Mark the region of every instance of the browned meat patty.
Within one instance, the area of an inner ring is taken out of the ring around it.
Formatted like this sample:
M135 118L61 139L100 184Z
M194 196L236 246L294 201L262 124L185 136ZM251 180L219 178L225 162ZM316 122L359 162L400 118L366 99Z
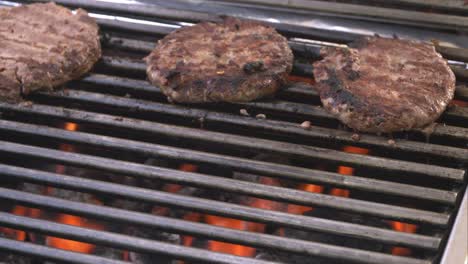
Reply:
M150 55L146 58L148 78L155 86L159 86L170 101L189 103L216 102L236 102L249 101L272 94L281 87L292 68L293 56L286 39L272 28L253 21L243 20L227 16L221 23L203 22L191 27L183 28L175 31L159 41L157 46Z
M324 59L314 63L314 75L317 83L316 87L325 108L348 126L359 131L380 133L409 130L426 126L432 123L439 117L453 97L455 88L455 77L447 63L431 44L402 40L373 37L358 40L351 44L349 48L325 48L320 51Z
M21 100L22 96L39 89L50 89L80 76L89 71L101 55L101 51L98 33L98 27L95 21L82 9L78 9L75 14L65 8L52 3L34 4L8 8L0 8L0 101L17 102Z

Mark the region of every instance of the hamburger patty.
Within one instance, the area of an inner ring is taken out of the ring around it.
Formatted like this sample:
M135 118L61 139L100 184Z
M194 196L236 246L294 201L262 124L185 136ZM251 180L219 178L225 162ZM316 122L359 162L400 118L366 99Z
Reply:
M19 102L23 96L39 89L50 89L80 76L89 71L101 55L101 51L98 33L98 27L95 21L82 9L78 9L75 14L65 8L52 3L34 4L0 9L0 100L10 102Z
M351 48L322 48L321 53L323 60L314 63L314 76L317 83L316 87L325 108L344 123L355 130L374 133L400 131L423 127L429 125L439 117L453 97L455 88L455 77L447 63L431 44L404 40L370 37L360 39L349 45Z
M293 56L286 39L272 28L256 22L227 17L220 23L203 22L193 26L176 30L159 41L157 46L150 55L146 58L148 78L155 86L159 86L170 101L189 103L216 102L224 101L229 102L236 102L249 101L272 94L281 87L292 68Z

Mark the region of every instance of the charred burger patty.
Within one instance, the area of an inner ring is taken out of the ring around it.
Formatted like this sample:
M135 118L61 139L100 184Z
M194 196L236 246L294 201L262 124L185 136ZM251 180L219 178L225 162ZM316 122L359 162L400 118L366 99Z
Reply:
M359 131L380 133L409 130L426 126L432 123L439 117L453 97L455 88L455 77L447 63L431 44L404 40L370 37L360 39L349 45L350 48L322 48L321 53L323 60L314 63L314 76L317 83L316 87L325 108L348 126Z
M293 56L286 39L272 28L256 22L227 17L220 23L203 22L193 26L180 29L168 35L158 42L157 46L150 55L146 58L148 78L154 85L160 87L164 93L171 101L187 103L220 102L236 102L249 101L272 94L280 88L292 68Z
M52 3L34 4L0 9L0 100L10 102L17 102L21 100L21 95L26 95L36 90L45 88L50 89L80 76L90 70L101 54L97 23L83 10L79 8L75 14L65 8Z

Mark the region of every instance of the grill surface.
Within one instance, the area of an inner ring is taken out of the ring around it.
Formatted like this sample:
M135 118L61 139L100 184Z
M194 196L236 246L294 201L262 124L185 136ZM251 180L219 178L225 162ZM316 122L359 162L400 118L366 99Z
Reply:
M274 263L263 260L241 257L105 231L67 225L12 214L8 209L15 205L21 205L80 216L109 223L136 225L163 231L307 256L316 256L356 263L390 263L427 264L439 261L466 185L465 174L468 162L468 107L455 106L448 109L430 134L423 130L392 135L397 144L388 144L388 136L361 135L359 142L352 139L353 132L347 130L320 107L318 95L306 84L294 83L286 90L280 92L276 99L249 103L187 106L169 104L159 89L151 86L145 79L145 66L140 59L152 50L156 40L186 22L217 18L205 13L139 5L129 10L125 5L88 1L56 1L61 3L84 7L94 14L101 26L104 57L94 71L82 80L69 83L65 89L50 93L44 92L31 96L32 104L13 105L0 103L0 174L4 180L0 184L0 226L138 252L160 254L187 261L217 263ZM319 242L232 229L105 205L98 205L33 193L17 188L22 182L33 183L92 194L98 197L116 197L165 207L262 223L269 225L355 238L377 244L408 247L414 251L414 256L406 257ZM132 176L137 179L176 184L220 192L326 209L332 212L349 212L369 218L400 221L419 225L418 233L405 233L371 225L351 223L348 219L336 220L262 209L212 198L166 192L145 186L130 186L122 182L80 177L73 172L57 173L53 168L58 165L87 169L99 174ZM283 24L272 24L289 37L296 56L293 75L311 77L310 60L317 58L322 43L305 41L298 38L346 43L357 36L352 33L342 34ZM129 263L97 256L80 254L8 239L0 238L0 250L68 263ZM302 183L349 189L352 197L347 198L233 179L219 171L249 173ZM456 100L468 101L467 69L452 61L451 66L457 76ZM440 47L439 51L447 58L461 62L468 62L466 49ZM195 173L182 171L170 166L170 162L196 164L205 169ZM288 158L288 162L260 161L253 158L260 153ZM355 146L369 149L369 155L356 154L343 151L343 146ZM355 169L353 177L336 173L337 166L349 166ZM455 24L463 29L465 21L457 20L444 24L444 20L437 20L438 28ZM63 130L63 122L78 123L78 131ZM169 162L153 165L145 163L149 157ZM60 144L67 144L79 150L69 152L59 148ZM313 126L307 130L298 125L305 120L310 120ZM238 111L246 108L251 116L241 116ZM268 117L264 120L255 119L255 115L262 113ZM140 24L135 19L160 21ZM111 19L103 15L119 15L121 19Z

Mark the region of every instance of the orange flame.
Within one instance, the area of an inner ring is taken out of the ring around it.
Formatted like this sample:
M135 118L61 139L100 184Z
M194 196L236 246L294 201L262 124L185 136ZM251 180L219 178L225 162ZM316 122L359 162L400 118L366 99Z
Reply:
M128 251L123 251L122 254L122 259L125 261L130 261L130 252Z
M254 198L249 199L248 204L249 205L253 207L268 210L281 210L286 207L286 205L280 202L269 200L254 197ZM258 181L258 183L259 183L272 186L280 186L281 184L279 180L274 178L261 176Z
M390 223L393 229L400 232L415 233L419 227L417 225L409 224L395 221L391 221ZM368 149L350 146L346 146L342 149L346 152L351 153L361 154L365 155L369 153ZM405 256L409 256L413 253L410 249L402 247L392 247L392 254L395 255ZM331 190L330 194L337 196L349 197L349 190L335 188ZM345 166L338 166L338 173L345 175L354 175L354 168Z
M61 238L48 236L46 239L48 245L56 248L83 253L91 253L95 246L95 245L85 243ZM88 220L84 218L72 215L64 214L59 214L55 220L60 223L76 226L91 228L101 230L105 228L96 222ZM59 145L59 149L64 151L71 152L75 152L76 150L75 146L68 144L63 143ZM64 125L64 129L70 131L75 131L79 128L78 124L70 122L66 122ZM56 173L62 174L66 172L66 167L62 165L56 165ZM53 187L47 187L46 194L51 194L53 191ZM100 204L100 201L94 199L93 203ZM35 215L40 215L40 212L31 212Z
M198 166L193 164L185 163L179 166L179 170L180 170L188 172L194 172L198 171Z
M64 143L62 143L61 145L60 143L59 149L65 151L69 152L73 152L75 151L75 147L72 145ZM64 129L67 130L71 131L75 131L78 129L78 125L76 123L66 122L64 125ZM57 165L56 168L56 173L62 174L65 173L65 166L61 165Z
M61 249L83 253L91 253L95 246L95 245L85 243L71 240L54 237L47 237L47 244L50 246ZM100 230L104 229L102 225L89 221L81 217L65 214L60 214L57 220L58 222L70 225L91 228Z
M253 248L240 245L216 241L208 241L208 249L213 251L220 252L242 256L253 256L256 250ZM206 215L204 220L208 223L213 225L231 228L233 229L246 230L248 229L248 225L246 221L228 218L210 215Z
M184 217L183 216L184 220L195 222L199 222L201 219L201 214L191 212L193 213L187 213ZM192 246L194 238L195 237L189 236L184 236L182 237L183 245L186 246Z
M311 207L293 204L288 204L287 207L287 212L293 214L297 214L301 215L308 211L310 211L314 209ZM324 187L319 185L309 184L300 184L298 187L299 190L308 191L306 192L323 193L324 191ZM294 80L305 81L302 79L308 79L294 76L292 79ZM313 83L314 81L310 79L309 78L309 83ZM281 227L280 232L280 233L284 231ZM290 76L290 80L291 78L293 76Z
M188 172L197 172L198 170L198 166L193 164L185 163L179 166L179 170L185 171ZM199 222L201 219L201 215L198 213L188 213L183 217L185 221L186 220L194 222ZM187 246L191 246L193 243L194 237L190 236L182 236L182 239L183 245ZM181 185L180 188L176 190L178 191L182 186Z
M75 123L67 122L66 124L65 122L64 128L67 130L72 131L76 131L78 127L79 126Z
M0 233L3 233L6 237L17 240L22 241L26 240L26 232L19 230L8 228L0 228ZM22 216L26 216L28 213L28 208L21 206L15 206L12 211L13 214Z
M400 232L413 233L417 232L418 227L417 225L404 223L395 221L391 221L390 223L393 229ZM393 255L404 256L410 256L413 254L412 253L411 249L403 247L393 247L392 249L392 253Z
M314 210L312 209L314 208L305 206L292 204L288 204L287 212L294 214L299 214L301 215L308 211ZM322 186L310 184L300 184L298 189L303 190L308 192L321 193L323 192L324 187Z
M0 228L0 233L2 233L8 237L12 239L21 240L19 241L24 241L27 237L33 241L34 241L35 237L36 236L32 233L27 234L26 232L18 230L7 228ZM28 216L33 218L37 218L41 217L41 210L35 208L31 208L22 206L16 206L12 209L11 213L22 216Z
M342 150L349 153L364 154L368 154L369 150L368 149L351 146L345 146ZM335 188L333 188L330 192L331 195L345 197L349 197L350 193L350 191L345 189ZM345 166L339 166L338 169L338 173L345 175L353 175L354 173L354 168Z
M206 223L213 225L242 230L247 230L253 232L265 232L265 224L258 223L235 219L210 215L205 215L204 219ZM255 248L240 245L216 241L208 241L208 249L213 251L226 253L241 256L253 256L257 252ZM282 210L286 208L285 204L280 202L257 198L253 197L246 200L247 205L257 208L268 210ZM280 180L269 177L259 177L259 183L270 185L279 186L280 184Z

